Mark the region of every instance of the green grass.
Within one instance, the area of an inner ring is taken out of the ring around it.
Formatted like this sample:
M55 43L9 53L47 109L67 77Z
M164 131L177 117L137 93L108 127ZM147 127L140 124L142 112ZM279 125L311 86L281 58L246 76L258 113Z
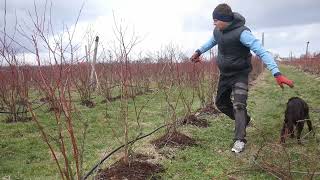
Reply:
M241 173L237 172L231 175L243 179L273 179L273 177L265 172L254 169L250 160L260 146L267 142L276 143L279 138L280 127L282 123L284 110L287 99L298 94L307 101L312 108L320 109L320 81L314 81L315 78L292 68L282 67L282 72L295 81L295 89L286 88L282 91L276 84L274 79L269 72L265 72L264 78L257 82L256 86L251 89L248 101L249 112L254 120L254 127L249 128L247 132L248 143L245 152L239 156L230 152L233 136L234 122L222 115L209 118L211 126L207 128L196 128L192 126L181 127L180 130L196 139L199 145L182 149L174 149L170 159L158 158L158 162L165 166L167 172L160 174L165 179L198 179L227 178L222 174L237 170L248 170ZM38 129L33 122L8 124L0 121L0 178L9 176L13 179L59 179L58 169L52 159L48 148L42 139ZM76 102L78 111L75 115L80 116L74 122L79 141L84 122L88 124L87 137L85 142L84 163L85 173L107 153L123 143L123 125L119 119L119 101L112 102L108 107L109 118L105 118L106 105L101 103L102 97L95 96L96 108L81 107L80 102ZM140 121L143 133L149 132L161 125L170 118L170 112L164 99L164 95L160 93L155 95L151 93L136 98L138 107L142 107L152 97L150 101L142 112ZM289 140L286 146L292 159L299 163L294 163L293 169L305 171L304 166L310 166L310 164L305 165L301 160L301 152L316 156L320 146L311 139L303 147L296 144L294 140ZM52 114L46 112L47 106L37 110L38 118L51 135L55 137L55 120ZM133 145L133 151L144 152L148 154L157 154L149 142L162 134L163 130ZM135 115L132 100L129 104L129 136L133 139L139 132L139 128L135 120ZM179 118L184 115L185 110L180 100L177 110ZM106 167L122 155L118 153L102 165ZM311 112L311 118L320 119L320 113ZM193 110L199 107L200 103L197 99L193 106ZM176 98L177 92L172 92L171 99ZM284 162L279 157L278 162ZM320 167L317 162L315 167ZM6 117L0 117L3 121ZM319 158L315 158L319 163ZM120 142L115 137L119 138Z
M45 179L56 179L59 175L57 167L52 158L48 147L44 142L34 121L22 123L4 123L6 116L0 116L0 178L9 176L13 179ZM82 132L84 129L84 124L88 125L85 142L84 163L84 172L88 172L105 155L124 143L124 128L123 122L119 119L120 115L119 108L120 104L119 100L112 102L108 105L101 103L102 97L97 96L92 100L96 103L96 107L90 108L80 105L79 98L76 93L74 98L77 109L73 116L74 120L75 132L79 143L82 139ZM141 131L145 134L160 126L170 118L170 112L164 99L164 95L160 92L155 92L136 97L137 110L145 106L140 116ZM49 112L47 105L36 110L37 117L47 133L54 138L57 138L57 128L54 114ZM129 101L129 139L132 139L138 135L140 131L138 124L136 122L136 115L134 110L133 101ZM180 99L177 109L177 116L182 116L185 112L184 108ZM122 155L119 152L103 165L108 165ZM177 90L170 93L170 100L174 102L177 97ZM199 102L195 102L193 106L194 111L199 106ZM68 138L66 143L70 151L70 141ZM50 137L51 142L59 152L56 145ZM42 97L37 94L33 94L32 97ZM108 117L106 117L106 107L107 107ZM66 130L63 134L67 137ZM33 105L36 107L41 103ZM190 94L190 91L186 92Z

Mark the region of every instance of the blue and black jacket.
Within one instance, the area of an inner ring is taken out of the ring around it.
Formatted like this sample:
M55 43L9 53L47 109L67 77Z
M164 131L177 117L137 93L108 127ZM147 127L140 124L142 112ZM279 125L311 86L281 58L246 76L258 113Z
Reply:
M196 51L201 54L207 51L216 45L218 45L218 52L217 63L221 74L227 76L232 76L240 73L243 74L248 74L252 70L251 61L251 56L250 50L254 52L264 63L267 67L272 73L274 75L280 72L276 63L272 55L265 50L258 39L256 39L249 29L245 25L245 18L238 13L234 13L234 19L229 26L225 29L221 31L216 28L214 29L213 36L203 45Z

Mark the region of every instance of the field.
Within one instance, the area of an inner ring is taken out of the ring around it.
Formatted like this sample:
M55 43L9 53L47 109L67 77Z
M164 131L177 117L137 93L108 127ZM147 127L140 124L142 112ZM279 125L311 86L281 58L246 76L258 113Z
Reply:
M311 113L311 118L319 129L319 99L314 95L319 93L319 89L320 81L311 76L299 71L286 67L282 67L285 74L295 80L295 89L286 88L282 90L276 86L273 77L270 76L269 72L265 72L254 87L252 87L249 97L249 111L254 120L253 126L248 128L247 136L249 141L245 153L238 156L233 154L230 150L232 143L231 139L234 125L232 121L225 116L221 116L217 118L210 118L211 127L206 129L187 128L187 132L192 132L193 136L201 142L201 146L187 149L178 152L173 160L166 160L166 165L169 166L166 176L169 179L209 179L213 177L217 179L231 177L243 179L274 179L277 177L286 178L279 173L283 171L282 175L288 173L288 160L283 150L287 151L291 164L291 172L296 171L305 172L314 170L319 172L319 135L317 130L316 139L312 137L308 137L304 146L298 145L295 140L290 140L288 144L283 147L279 146L279 135L284 116L284 112L287 99L293 96L303 97L309 104L312 108ZM267 156L263 160L270 165L271 169L265 170L267 167L262 168L255 164L255 160L258 149L264 146L266 146L260 154L261 158ZM302 179L304 174L295 173L291 173L293 179ZM320 178L316 176L315 179Z
M151 135L134 143L134 145L129 147L129 153L139 153L151 156L151 162L162 164L166 171L153 175L165 179L203 179L235 177L255 179L293 176L294 180L306 176L310 177L313 171L319 173L319 135L317 131L315 137L307 136L303 146L297 144L295 140L289 140L285 146L279 145L279 134L283 119L284 110L287 99L293 96L303 97L309 104L311 108L311 118L315 127L319 127L320 109L320 102L316 95L320 93L319 87L320 83L315 77L287 66L282 66L283 73L295 81L295 88L291 89L287 88L283 90L277 86L274 79L267 70L252 83L248 103L249 112L253 119L252 125L248 129L247 135L248 143L245 152L239 156L230 152L234 123L222 114L203 115L209 122L209 127L203 128L190 125L176 126L177 130L191 137L196 141L196 145L177 148L164 147L159 149L149 142L166 133L166 127ZM1 129L1 161L1 177L16 179L59 179L60 175L49 148L44 142L38 127L34 121L6 123L6 116L2 116ZM73 116L73 123L74 133L77 137L79 150L82 146L81 156L83 163L81 173L85 174L108 153L125 142L124 130L125 122L120 119L119 107L121 107L121 99L102 104L104 97L93 95L96 107L91 108L81 105L81 99L75 90L72 101L75 105ZM128 100L128 138L133 139L137 136L145 134L166 123L176 115L175 121L188 115L188 103L184 103L183 98L189 99L195 95L193 89L184 87L182 92L178 85L168 90L156 90L150 86L153 91L138 95L133 99ZM48 112L49 106L45 104L34 110L39 121L48 135L48 140L55 149L55 153L61 165L63 157L59 148L57 127L53 111ZM109 166L123 156L123 150L119 150L98 167L102 169ZM61 131L65 138L68 158L72 159L72 145L66 129ZM200 97L195 99L191 104L191 112L195 112L201 105ZM39 99L40 95L36 91L30 92L30 99ZM142 109L138 123L136 109ZM33 107L41 106L41 101L34 101ZM176 109L169 109L168 102L172 105L176 105ZM165 101L168 95L169 101ZM71 166L75 167L74 161Z
M320 108L319 54L309 55L307 49L305 57L280 63L281 72L294 81L295 87L281 89L257 56L251 58L252 69L249 79L250 88L247 108L252 119L247 129L247 141L245 151L239 154L232 153L234 122L220 112L215 105L215 98L220 75L216 61L217 53L210 51L210 56L203 55L199 57L199 63L191 62L188 53L172 43L151 52L138 52L134 49L143 39L116 17L113 11L113 42L101 42L95 32L89 29L82 35L77 34L76 29L82 28L81 23L77 26L82 7L73 26L64 25L61 31L56 32L55 26L51 20L51 9L45 0L43 12L38 10L35 1L33 12L29 11L28 21L24 22L25 28L17 22L12 35L7 27L7 1L4 1L4 21L0 36L0 179L61 179L65 180L82 179L131 179L135 180L156 179L320 179L320 148L319 144ZM310 118L305 117L299 121L312 121L314 130L307 133L306 127L302 134L302 145L295 139L287 138L286 143L280 143L280 130L283 124L285 110L288 99L294 96L302 98L309 104ZM15 33L23 37L25 42L21 44ZM235 111L242 107L234 106ZM249 62L243 64L249 66Z

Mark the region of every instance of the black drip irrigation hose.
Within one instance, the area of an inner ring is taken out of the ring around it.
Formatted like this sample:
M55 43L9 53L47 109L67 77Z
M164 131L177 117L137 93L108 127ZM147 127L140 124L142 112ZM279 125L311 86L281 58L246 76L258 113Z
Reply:
M82 179L84 180L88 178L98 167L99 166L112 155L125 146L125 144L122 145L115 149L107 155L94 166ZM133 140L129 141L128 144L131 144L137 141L147 137L151 135L161 129L167 126L170 126L174 124L179 123L177 124L182 123L178 120L175 121L175 122L167 124L165 124L157 128L151 132L145 135L138 137ZM199 113L198 117L200 115Z
M94 166L82 179L84 180L88 178L98 167L99 166L107 159L112 155L125 146L125 144L122 145L115 149L107 155ZM135 139L128 142L128 144L131 144L139 140L149 136L166 126L170 125L171 124L166 124L164 125L163 125L157 128L151 132L145 135L138 137Z

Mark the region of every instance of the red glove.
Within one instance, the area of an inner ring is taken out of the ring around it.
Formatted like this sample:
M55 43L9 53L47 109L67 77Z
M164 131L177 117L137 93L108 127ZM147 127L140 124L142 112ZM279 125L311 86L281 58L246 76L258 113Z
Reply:
M280 74L280 75L275 76L277 82L281 88L284 88L283 85L284 84L288 85L291 89L292 88L295 86L293 85L294 83L293 81L288 79L288 78L283 75Z

